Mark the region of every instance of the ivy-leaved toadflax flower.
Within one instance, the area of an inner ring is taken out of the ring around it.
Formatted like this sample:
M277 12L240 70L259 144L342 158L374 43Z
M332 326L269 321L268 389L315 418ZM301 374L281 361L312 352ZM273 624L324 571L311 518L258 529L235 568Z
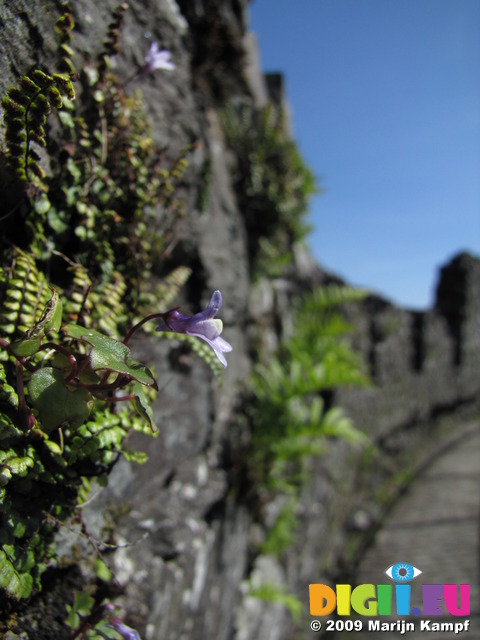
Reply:
M147 74L158 69L173 70L175 69L175 65L171 60L171 53L167 50L159 50L157 42L153 41L151 44L149 51L145 57L145 65L140 72L141 75Z
M157 331L170 331L176 333L181 333L197 337L203 340L209 344L222 364L227 368L227 363L224 353L232 351L232 346L220 336L223 328L222 320L213 318L222 306L222 296L220 290L215 290L206 309L192 316L182 314L176 309L168 311L164 316L163 320L165 326L161 325L157 327Z

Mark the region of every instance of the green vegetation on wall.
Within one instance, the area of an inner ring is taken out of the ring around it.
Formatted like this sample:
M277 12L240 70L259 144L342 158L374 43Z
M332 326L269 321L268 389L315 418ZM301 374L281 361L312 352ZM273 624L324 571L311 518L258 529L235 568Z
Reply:
M110 69L109 58L118 51L120 28L127 4L115 8L104 45L94 63L75 72L71 43L74 20L68 8L56 23L58 42L58 73L36 69L20 78L3 99L5 146L0 155L2 217L0 290L0 602L4 614L42 588L41 578L46 566L57 563L54 535L75 513L79 518L92 478L105 479L120 456L143 463L145 454L129 450L127 440L132 431L155 433L151 404L157 384L151 370L132 359L128 343L134 331L150 318L173 323L168 307L191 273L183 266L160 279L163 252L173 238L175 222L184 212L175 190L188 166L188 148L166 166L165 151L155 146L139 90L130 94ZM211 349L179 326L180 336L217 371L217 363ZM156 335L167 338L173 335L163 331Z
M292 258L292 244L305 238L310 228L305 221L310 196L317 191L313 174L303 161L295 143L286 132L285 115L279 107L271 104L258 111L246 105L238 106L232 104L223 112L223 121L226 139L238 158L235 187L240 210L244 216L248 235L249 258L255 275L275 276Z
M327 452L329 438L340 438L359 445L366 440L340 408L330 405L330 393L341 385L365 385L368 381L362 370L360 360L348 343L349 325L344 321L340 305L361 300L366 294L360 290L333 285L320 288L298 300L293 320L294 332L283 343L277 353L269 356L267 364L258 364L253 372L252 387L254 398L249 414L253 434L248 460L255 482L269 499L276 495L284 495L286 504L270 531L262 549L269 553L280 553L293 542L296 520L294 511L303 484L308 476L308 461Z

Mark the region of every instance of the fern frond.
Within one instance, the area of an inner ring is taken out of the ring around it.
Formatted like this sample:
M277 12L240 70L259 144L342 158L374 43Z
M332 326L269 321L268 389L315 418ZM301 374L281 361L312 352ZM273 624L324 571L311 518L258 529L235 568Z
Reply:
M159 308L167 310L172 304L183 286L184 286L191 274L191 269L184 266L179 266L167 275L163 281L158 285L155 292L156 300L156 304Z
M109 66L109 57L119 52L119 35L124 15L128 8L128 3L120 3L114 10L112 14L112 22L108 25L107 38L103 44L104 48L98 57L98 67L100 75L100 79L104 80L104 75Z
M0 281L3 289L1 297L0 310L0 332L12 339L18 338L27 332L39 320L42 313L51 296L50 290L44 274L38 270L33 256L18 249L15 249L10 267L1 269ZM1 354L0 358L5 359Z
M344 338L350 327L342 317L341 306L347 302L357 302L367 295L364 291L334 285L321 288L297 300L292 336L283 342L278 353L270 356L268 363L255 367L251 384L256 400L252 413L254 428L252 438L252 467L260 482L277 490L294 489L305 472L303 460L308 457L322 455L327 438L340 438L355 444L365 444L365 438L354 427L349 419L337 407L329 408L327 401L332 390L344 385L366 385L368 381L362 370L361 360Z
M88 327L90 324L88 321L92 307L92 302L89 296L90 289L92 285L92 281L87 270L83 265L69 261L69 271L72 275L72 285L68 296L64 303L64 309L65 317L71 321Z
M97 282L93 282L87 269L82 264L70 262L69 270L72 274L72 283L68 298L64 304L65 317L75 322L100 331L112 337L119 337L119 325L125 323L127 315L124 304L124 296L127 288L123 276L118 272L113 272L110 277Z
M184 334L165 332L159 332L155 334L162 339L171 340L175 340L182 343L186 343L193 352L208 365L215 377L220 377L224 370L223 366L217 358L214 352L208 344L202 340L198 338Z
M95 306L92 318L97 321L96 326L100 331L112 337L118 337L118 326L126 320L126 315L123 300L127 287L123 276L117 272L112 273L113 281L106 283L98 289L94 289L92 293L92 300Z
M312 293L304 297L302 301L302 309L305 314L314 313L320 313L328 309L352 302L358 302L364 299L369 293L367 289L356 288L343 285L332 284L316 288Z
M62 107L62 94L67 95L69 99L74 99L75 95L72 82L70 78L61 74L55 74L51 76L37 69L29 76L24 75L19 78L19 88L11 86L2 101L3 111L3 120L5 125L6 159L13 172L25 183L33 184L42 191L46 191L47 187L44 181L45 174L39 163L39 156L33 152L32 143L38 144L41 148L46 146L46 135L44 126L47 118L53 108L57 109Z
M72 37L71 33L75 25L74 20L71 13L69 12L68 3L64 4L65 12L57 21L55 25L55 29L57 33L58 42L59 64L59 71L70 74L75 73L75 68L72 60L74 53L69 45L71 41Z

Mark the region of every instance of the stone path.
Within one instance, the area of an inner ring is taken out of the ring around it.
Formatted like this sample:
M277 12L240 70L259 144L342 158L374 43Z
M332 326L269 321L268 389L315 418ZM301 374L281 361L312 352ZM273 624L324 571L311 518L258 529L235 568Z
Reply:
M420 622L425 616L402 618L414 622L415 630L403 633L391 630L382 632L366 631L368 618L363 618L364 628L363 632L337 633L334 638L362 640L377 638L381 640L393 640L402 637L411 640L452 640L457 637L466 640L480 640L480 542L479 538L480 492L480 425L469 424L463 427L429 462L408 491L391 512L384 527L378 533L374 544L362 560L356 580L356 584L371 583L390 583L384 572L390 565L401 562L413 565L424 573L410 583L412 587L411 606L422 606L421 585L437 583L471 584L471 603L470 626L469 630L442 632L420 630ZM428 617L433 622L463 622L466 618L446 616Z

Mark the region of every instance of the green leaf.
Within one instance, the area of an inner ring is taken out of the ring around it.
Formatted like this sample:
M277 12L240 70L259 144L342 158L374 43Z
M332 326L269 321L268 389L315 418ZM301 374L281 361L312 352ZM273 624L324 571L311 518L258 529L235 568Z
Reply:
M86 421L90 412L89 404L91 397L88 391L82 388L71 391L65 384L62 372L49 366L34 372L28 384L28 389L32 403L39 413L40 420L45 431L49 432L66 423L73 427L77 427Z
M48 449L52 457L57 463L59 466L64 467L69 466L62 454L63 453L61 448L58 444L51 440L47 438L44 442L45 445Z
M148 423L152 431L155 432L156 430L152 408L143 388L140 384L136 383L132 383L132 388L135 398L135 406L138 412Z
M65 93L69 100L75 100L75 93L73 85L68 74L53 74L53 79L55 83L60 90L60 91Z
M326 435L333 437L341 438L353 444L365 445L368 441L367 436L356 428L355 427L351 419L343 413L341 409L337 407L332 407L325 415L323 419L322 429Z
M10 417L5 415L0 415L0 441L9 438L14 437L18 437L23 435L22 431L16 427Z
M265 581L256 588L250 583L249 597L260 599L265 602L276 603L282 605L288 609L294 619L298 620L301 615L304 608L303 603L293 594L287 592L285 587L276 585L269 581Z
M11 344L12 352L17 356L22 356L27 357L36 353L39 349L44 335L49 331L58 331L62 321L62 303L57 291L52 287L48 287L52 290L52 295L44 310L42 317L33 328L28 331L23 338Z
M35 212L42 216L46 214L49 210L51 206L48 196L43 192L38 199L34 202L34 206Z
M10 595L18 599L29 597L32 590L33 583L33 579L31 575L18 572L13 564L4 550L0 550L0 587L5 589Z
M66 605L68 615L65 623L73 629L78 629L81 623L81 619L80 615L84 617L88 616L94 604L94 599L91 595L90 591L86 590L85 592L76 592L73 605Z
M98 638L102 638L106 640L122 640L123 636L111 626L108 620L102 620L90 631L86 633L90 634L87 636L88 640L97 640Z
M69 324L65 326L64 330L66 334L89 344L92 348L89 355L92 370L109 370L124 374L144 385L156 387L156 381L149 369L140 363L133 361L129 358L130 354L130 349L121 342L94 330L76 325Z
M110 570L103 560L97 558L95 562L95 573L97 578L107 583L112 580L112 574Z
M94 600L89 590L81 593L78 593L75 595L74 608L77 612L84 616L88 615L92 608L94 604Z
M40 332L57 331L59 330L62 320L62 311L63 305L57 291L52 287L48 287L52 290L52 295L44 310L42 317L29 335L35 335Z
M134 462L138 464L145 464L148 460L148 454L142 451L136 451L123 447L122 450L123 457L128 461Z
M4 370L2 366L0 366L0 397L1 401L13 407L18 407L18 397L16 392L14 388L6 382L5 374Z
M11 474L23 477L27 475L28 469L34 467L36 455L35 450L29 446L19 453L12 449L0 451L0 465L9 470Z
M69 229L69 225L65 222L64 218L60 215L56 208L52 207L48 210L47 219L50 226L55 232L60 234L64 232Z
M27 357L37 353L41 345L42 337L38 336L33 338L24 338L13 343L11 345L12 352L19 357Z

